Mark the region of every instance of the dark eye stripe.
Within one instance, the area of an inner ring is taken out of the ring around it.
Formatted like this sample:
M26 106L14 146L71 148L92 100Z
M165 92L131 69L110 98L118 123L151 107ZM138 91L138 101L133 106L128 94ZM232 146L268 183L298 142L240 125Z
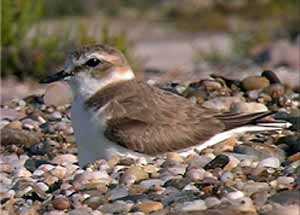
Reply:
M92 58L90 59L84 64L90 67L95 67L101 63L102 63L99 59L95 58Z

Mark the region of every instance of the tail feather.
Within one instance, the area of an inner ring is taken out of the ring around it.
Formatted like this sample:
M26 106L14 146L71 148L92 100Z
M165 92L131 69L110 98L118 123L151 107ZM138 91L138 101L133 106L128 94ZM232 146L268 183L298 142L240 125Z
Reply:
M195 150L199 152L206 148L210 147L219 143L231 137L242 135L246 132L274 131L279 130L290 127L292 124L288 122L280 120L260 120L267 116L273 114L272 112L262 112L260 113L251 114L237 115L235 114L223 115L218 118L226 125L227 130L212 137L205 142L200 144L181 151L179 152L183 156L187 156ZM251 123L253 125L246 125ZM240 119L242 121L237 121Z
M248 113L242 113L244 114L236 113L227 113L220 115L216 115L217 118L222 121L225 126L225 130L228 130L242 126L251 124L254 125L261 119L273 114L275 112L267 111L266 112Z

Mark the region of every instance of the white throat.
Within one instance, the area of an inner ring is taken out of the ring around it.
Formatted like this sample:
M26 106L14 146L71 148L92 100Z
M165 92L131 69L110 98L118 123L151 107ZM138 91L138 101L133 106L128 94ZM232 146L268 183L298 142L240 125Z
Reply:
M121 72L112 71L109 76L102 79L98 79L94 78L90 75L87 73L81 73L76 76L77 77L72 77L68 82L72 90L75 97L80 96L86 99L93 95L94 94L98 91L110 84L115 82L122 81L131 80L135 78L134 74L130 68L128 71L120 73Z

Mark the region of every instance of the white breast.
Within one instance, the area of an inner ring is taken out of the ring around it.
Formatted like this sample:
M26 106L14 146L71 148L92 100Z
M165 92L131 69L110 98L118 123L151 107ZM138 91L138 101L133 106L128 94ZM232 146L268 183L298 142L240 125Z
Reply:
M96 112L90 111L84 108L84 100L82 96L77 96L72 105L71 111L72 123L73 128L75 133L76 142L78 146L78 152L80 165L83 166L92 161L99 159L110 159L112 155L117 154L123 156L139 157L143 155L133 152L110 141L104 136L105 126L105 114L104 112L105 106Z

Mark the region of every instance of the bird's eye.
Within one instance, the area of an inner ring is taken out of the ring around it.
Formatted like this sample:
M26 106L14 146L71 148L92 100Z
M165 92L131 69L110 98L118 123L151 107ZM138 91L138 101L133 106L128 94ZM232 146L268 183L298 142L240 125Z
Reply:
M95 67L102 62L98 59L96 58L92 58L90 59L84 64L90 67Z

